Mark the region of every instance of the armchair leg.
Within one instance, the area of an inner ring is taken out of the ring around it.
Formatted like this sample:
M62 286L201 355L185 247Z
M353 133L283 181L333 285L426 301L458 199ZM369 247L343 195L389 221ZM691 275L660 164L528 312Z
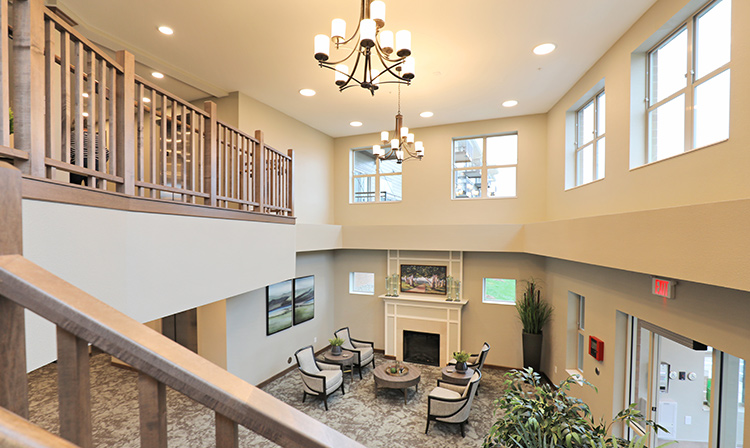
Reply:
M328 411L327 400L327 395L324 395L324 406L326 411Z
M428 417L426 426L425 433L426 434L428 433L430 421L429 417Z
M462 438L466 437L465 436L464 426L464 422L460 423L460 426Z
M363 378L362 373L362 365L358 365L358 368L360 380L364 379Z
M342 394L343 395L345 395L345 390L343 380L342 383L340 387Z
M303 391L303 398L302 402L304 403L306 398L306 394L307 396L306 392Z

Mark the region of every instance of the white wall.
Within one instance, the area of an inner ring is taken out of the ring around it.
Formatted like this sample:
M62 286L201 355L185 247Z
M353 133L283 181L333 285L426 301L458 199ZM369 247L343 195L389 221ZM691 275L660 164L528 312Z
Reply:
M23 200L24 256L35 263L140 322L149 321L245 292L294 275L295 226L287 225L130 212L28 200ZM54 340L49 338L55 332L31 320L27 329L28 365L30 371L55 359Z
M296 363L293 356L296 350L311 344L316 351L325 347L335 331L333 323L334 310L333 287L334 276L332 252L323 251L297 254L296 271L286 278L302 277L310 275L315 275L315 318L268 336L266 334L266 292L265 287L227 299L226 304L227 342L227 370L251 384L257 384L271 377Z

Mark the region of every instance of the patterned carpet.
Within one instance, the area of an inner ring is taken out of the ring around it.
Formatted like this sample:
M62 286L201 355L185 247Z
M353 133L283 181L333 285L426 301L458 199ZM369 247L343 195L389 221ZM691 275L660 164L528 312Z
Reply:
M262 388L267 392L368 447L406 448L411 447L432 447L441 448L480 447L493 419L493 401L502 389L502 375L504 371L486 368L481 383L481 387L474 401L469 422L465 428L467 437L461 438L459 426L431 422L429 434L424 434L427 406L427 397L440 375L440 368L420 365L421 379L417 393L411 387L408 392L408 404L404 404L402 391L382 389L375 396L372 368L364 369L362 381L356 374L353 383L347 373L345 377L345 396L338 392L329 397L329 411L325 412L322 400L310 397L302 404L301 379L295 370ZM140 447L136 382L137 374L132 371L112 366L108 355L99 355L91 357L92 408L95 447ZM169 447L215 447L213 412L179 393L167 389ZM29 373L30 415L31 421L54 433L59 431L56 377L56 364L51 364ZM276 445L240 426L240 447L272 447ZM376 354L376 365L386 361L381 354Z

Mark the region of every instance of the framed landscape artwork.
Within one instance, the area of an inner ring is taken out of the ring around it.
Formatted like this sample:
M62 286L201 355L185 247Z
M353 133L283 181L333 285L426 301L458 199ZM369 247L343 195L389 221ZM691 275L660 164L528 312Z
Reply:
M402 264L400 267L400 292L423 294L438 294L445 295L447 292L447 266L412 265Z
M313 275L294 279L294 312L293 321L294 325L313 319L314 315L315 285L315 279Z
M292 290L293 280L288 280L279 283L267 286L266 291L267 329L267 335L271 335L292 326L293 324L293 292Z

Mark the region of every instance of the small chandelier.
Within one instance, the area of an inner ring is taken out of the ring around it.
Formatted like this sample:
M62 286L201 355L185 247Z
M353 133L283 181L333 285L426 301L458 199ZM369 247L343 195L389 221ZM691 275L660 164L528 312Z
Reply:
M338 18L332 20L331 36L320 34L315 36L314 41L315 59L319 62L319 66L335 70L335 82L340 91L357 85L370 91L373 96L380 84L392 83L409 84L415 75L415 61L411 54L411 33L406 30L398 31L394 37L393 31L381 30L385 24L385 2L378 0L361 0L360 20L352 36L346 39L346 21ZM352 48L347 56L337 61L329 61L331 41L337 50L352 42ZM344 63L357 53L351 69ZM382 69L374 66L373 59L381 61ZM363 68L361 74L357 77L357 71L361 61ZM387 78L381 79L387 72L394 78Z
M383 160L391 159L395 158L400 165L404 160L415 158L421 161L424 154L424 147L422 141L415 141L415 137L413 133L409 133L408 127L403 126L403 119L400 108L400 85L398 88L398 112L396 116L396 121L395 132L392 139L389 136L389 131L381 131L381 139L383 146L377 145L373 145L372 149L373 155ZM389 146L388 153L384 148Z

